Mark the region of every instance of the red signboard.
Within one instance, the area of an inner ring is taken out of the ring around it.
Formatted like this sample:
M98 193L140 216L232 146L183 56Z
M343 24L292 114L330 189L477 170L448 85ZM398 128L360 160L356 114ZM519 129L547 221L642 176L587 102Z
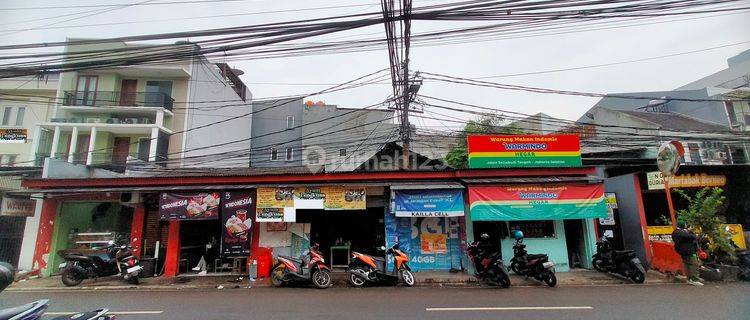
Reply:
M561 135L470 135L467 139L469 163L469 168L498 168L521 167L570 167L581 166L580 140L578 135L572 134L565 134Z

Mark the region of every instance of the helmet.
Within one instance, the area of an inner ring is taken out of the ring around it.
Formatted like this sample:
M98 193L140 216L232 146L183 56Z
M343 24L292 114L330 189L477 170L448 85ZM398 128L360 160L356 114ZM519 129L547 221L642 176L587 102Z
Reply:
M523 232L520 230L514 230L512 234L513 238L517 240L523 239Z
M0 262L0 292L2 291L13 282L14 278L14 268L9 264L4 262Z
M484 240L489 240L490 237L489 237L488 233L484 232L486 233L482 233L480 236L481 239Z

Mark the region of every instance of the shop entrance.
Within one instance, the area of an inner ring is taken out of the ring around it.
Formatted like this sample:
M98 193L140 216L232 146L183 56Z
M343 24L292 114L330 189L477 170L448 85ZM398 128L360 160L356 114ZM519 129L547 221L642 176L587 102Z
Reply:
M194 270L203 257L206 264L205 269L208 272L213 272L218 269L217 262L221 264L219 252L221 232L219 220L207 220L193 221L185 220L180 222L180 272L191 273L197 273L202 270Z
M310 243L319 243L321 252L331 265L340 266L347 265L351 250L366 254L381 255L384 253L376 248L385 244L385 230L383 220L384 208L369 208L363 211L359 210L326 211L322 210L297 210L297 223L310 223ZM308 248L302 248L304 252Z
M494 221L478 221L473 223L473 229L474 241L480 241L482 233L487 233L491 242L493 243L497 243L499 252L501 252L501 257L502 259L501 240L503 238L508 237L508 227L506 222Z
M583 227L583 220L564 220L564 225L568 258L570 268L582 268L585 257L585 237Z

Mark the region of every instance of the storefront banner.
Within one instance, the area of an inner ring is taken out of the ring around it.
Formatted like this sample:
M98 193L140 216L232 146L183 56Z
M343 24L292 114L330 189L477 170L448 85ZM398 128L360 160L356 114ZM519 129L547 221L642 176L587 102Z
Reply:
M255 222L284 222L284 208L256 208L256 217Z
M579 135L566 134L564 135L471 135L467 137L469 168L509 168L520 167L524 168L533 167L577 167L582 166Z
M2 206L0 212L0 216L10 216L29 217L33 217L34 215L36 205L36 201L31 199L26 198L4 197L2 199Z
M216 192L210 193L177 194L171 193L162 193L160 197L159 212L161 220L210 220L219 218L220 193Z
M257 189L257 208L284 208L307 209L342 210L366 210L366 192L364 187L318 186L312 186L310 187L265 187Z
M607 218L607 209L604 197L604 184L572 185L526 185L504 186L475 186L469 187L469 197L471 217L475 221L546 220Z
M460 216L464 216L464 204L463 189L428 189L424 190L412 189L394 190L394 194L395 204L393 209L396 217L439 217Z
M21 144L27 142L28 133L27 129L15 128L11 129L0 129L0 143L17 143Z
M711 175L704 173L698 174L685 174L668 177L670 188L691 188L714 187L720 187L726 184L726 175ZM662 172L646 172L647 182L647 186L649 190L661 190L665 188Z
M226 256L245 256L250 253L250 244L252 225L252 214L255 208L253 199L253 195L249 192L229 191L224 193L221 209L221 220L224 227L222 234L222 254Z

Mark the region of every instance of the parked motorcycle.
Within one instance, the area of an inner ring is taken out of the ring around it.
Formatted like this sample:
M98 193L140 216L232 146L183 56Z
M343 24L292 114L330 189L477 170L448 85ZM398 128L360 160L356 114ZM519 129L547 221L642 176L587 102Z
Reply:
M475 266L477 278L486 282L491 285L507 288L510 286L510 280L508 272L500 256L500 252L485 252L479 248L478 242L475 241L467 247L467 255L469 259Z
M326 265L323 257L319 250L319 245L315 244L310 248L309 252L298 259L281 255L271 271L271 278L274 286L279 287L291 283L299 282L304 283L312 283L316 288L323 289L328 288L331 284L330 268Z
M513 247L514 255L512 259L510 268L517 274L534 278L537 280L542 281L550 287L555 287L557 283L554 267L554 263L550 261L547 254L530 254L525 250L526 246L523 242L523 234L520 230L516 230L513 235L515 239L515 243Z
M117 245L111 240L109 245L103 249L107 251L103 254L93 255L85 255L74 253L61 253L61 257L66 261L58 266L61 271L61 280L67 286L78 286L84 279L110 276L120 274L121 278L131 284L139 284L139 275L143 268L139 263L138 259L133 256L129 245Z
M37 320L42 318L43 314L47 309L49 305L49 300L39 300L21 306L0 310L0 320ZM54 318L53 320L108 320L115 319L115 317L106 315L108 309L100 309L89 312ZM0 293L14 281L14 271L12 266L6 263L0 262Z
M366 283L375 283L388 282L397 284L401 281L408 286L414 286L415 279L408 264L410 258L405 253L401 251L398 243L386 250L386 255L392 255L394 259L394 269L390 272L387 271L386 259L384 258L367 255L356 252L352 252L352 258L349 267L349 282L352 286L361 287ZM385 250L385 246L381 246L379 250Z
M641 262L637 256L634 250L621 250L623 251L614 250L612 245L609 239L603 236L597 242L597 252L592 256L593 266L597 271L616 273L628 278L636 283L643 283L645 280L645 270Z

